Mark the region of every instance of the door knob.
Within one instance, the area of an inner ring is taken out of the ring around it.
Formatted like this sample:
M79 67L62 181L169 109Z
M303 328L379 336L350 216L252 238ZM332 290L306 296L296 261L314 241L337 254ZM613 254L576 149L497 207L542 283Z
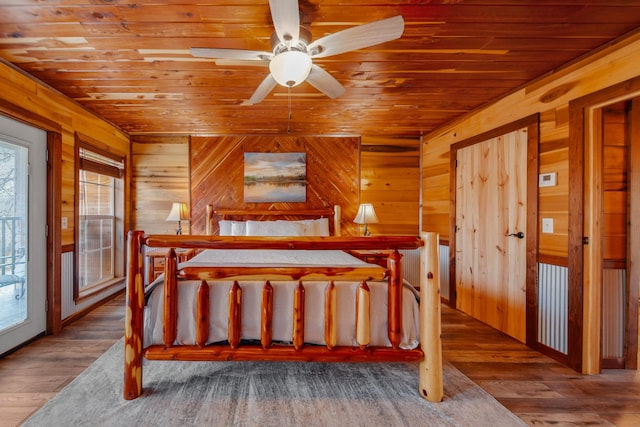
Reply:
M505 234L505 236L511 236L516 237L520 239L523 239L525 237L525 233L521 231L516 233Z

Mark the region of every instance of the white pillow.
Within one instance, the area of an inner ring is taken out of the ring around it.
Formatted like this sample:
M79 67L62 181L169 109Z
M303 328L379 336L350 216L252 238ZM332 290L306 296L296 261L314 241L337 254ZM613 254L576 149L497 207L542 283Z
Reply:
M246 223L243 221L232 221L231 234L231 236L245 236L246 234Z
M305 236L305 232L306 232L304 224L299 223L298 221L294 221L278 220L276 223L278 232L283 234L279 235L288 236Z
M329 222L328 218L320 218L316 220L315 221L315 228L316 236L330 236L329 226Z
M219 221L220 232L219 236L242 236L246 235L253 236L330 236L328 218L317 219L292 221L279 220L277 221L239 221L223 220Z
M315 225L315 220L300 220L296 221L292 221L298 223L302 225L304 233L304 236L316 236Z
M282 220L276 221L254 221L250 220L246 222L246 236L304 236L304 227L302 224L292 221L286 221Z
M219 223L219 229L220 227L219 235L222 236L231 236L232 234L232 221L228 220L220 220Z
M295 221L301 223L304 227L305 232L304 236L329 236L329 223L327 218L322 218L318 219L303 220Z

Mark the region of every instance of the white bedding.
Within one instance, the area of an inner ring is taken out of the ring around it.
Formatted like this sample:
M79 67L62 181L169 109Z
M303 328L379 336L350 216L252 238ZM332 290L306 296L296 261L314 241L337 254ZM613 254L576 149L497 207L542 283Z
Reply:
M370 265L342 251L286 250L205 250L183 265L236 265L251 266L264 265L275 266L302 265L325 266L349 266ZM324 293L327 282L310 281L303 283L305 290L305 328L304 335L306 343L324 345ZM338 327L338 345L358 346L355 337L355 295L359 282L335 282L337 293ZM273 341L291 342L292 334L293 290L297 282L272 282L274 299ZM227 340L228 304L228 292L233 283L228 281L210 281L210 331L208 344ZM239 282L242 292L242 340L260 340L261 296L263 282ZM179 283L177 344L195 344L195 298L198 281ZM386 282L369 282L371 311L371 346L390 346L387 334L387 286ZM151 286L153 290L145 308L144 345L162 344L163 296L163 287L156 285L162 281L161 275ZM414 348L418 346L419 332L419 306L409 285L406 281L403 293L403 319L402 348Z
M320 219L296 220L263 220L259 221L251 220L245 221L223 220L219 220L219 236L328 236L330 235L328 218L318 218Z

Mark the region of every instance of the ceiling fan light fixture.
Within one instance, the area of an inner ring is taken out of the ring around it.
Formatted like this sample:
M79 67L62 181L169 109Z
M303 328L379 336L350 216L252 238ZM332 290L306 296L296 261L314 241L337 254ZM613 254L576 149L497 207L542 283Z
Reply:
M344 29L312 41L311 32L300 15L300 0L269 0L269 4L274 30L270 38L271 52L221 48L190 48L193 56L218 59L236 59L269 62L270 73L259 85L246 104L253 105L260 102L278 85L291 89L304 81L333 100L347 91L344 86L322 67L312 63L312 59L321 58L361 49L400 38L404 30L404 18L400 15Z
M269 67L271 74L277 83L286 87L293 87L298 85L306 79L310 72L312 65L312 60L309 54L296 50L287 50L276 55L269 63Z

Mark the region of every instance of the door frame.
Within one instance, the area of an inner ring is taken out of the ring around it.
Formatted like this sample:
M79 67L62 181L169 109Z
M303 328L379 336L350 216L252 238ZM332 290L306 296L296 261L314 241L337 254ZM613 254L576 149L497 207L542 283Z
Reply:
M595 120L601 108L614 103L640 97L640 76L574 100L569 103L569 204L574 208L569 211L568 247L569 311L569 340L568 344L569 366L578 371L587 374L596 374L600 372L601 354L600 350L602 314L602 225L599 219L602 210L601 189L601 154L595 150L600 142L593 132L601 125ZM628 369L638 369L638 302L640 275L640 263L628 263L629 269L627 277L629 296L627 300L626 343L625 357ZM640 215L640 203L630 196L628 218ZM628 238L628 255L640 253L640 242ZM628 182L636 188L640 183L636 169ZM631 161L637 161L640 157L639 150L630 148ZM630 224L629 233L640 233L640 224ZM636 136L640 131L637 126L632 129ZM640 116L636 111L636 119Z
M450 194L449 227L449 306L456 308L456 237L456 167L457 151L467 147L527 127L527 163L526 180L527 216L525 236L526 244L526 344L533 348L537 341L538 312L537 307L538 294L537 283L538 270L537 261L538 231L538 186L539 140L539 114L532 115L452 145L450 152Z
M46 228L47 232L46 241L46 261L47 265L46 292L46 334L57 334L62 330L61 307L62 296L61 294L62 260L61 244L62 238L61 217L62 173L61 169L62 161L62 128L60 124L5 100L0 100L0 114L33 127L38 128L47 132L47 175Z

